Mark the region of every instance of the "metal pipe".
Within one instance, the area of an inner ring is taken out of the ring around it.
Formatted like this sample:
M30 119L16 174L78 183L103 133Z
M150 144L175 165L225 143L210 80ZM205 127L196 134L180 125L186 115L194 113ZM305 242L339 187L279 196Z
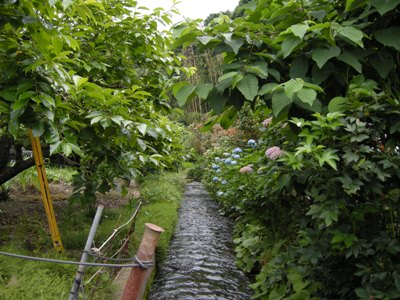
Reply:
M148 279L149 279L152 269L148 269L137 267L133 267L131 271L130 275L126 284L122 295L120 299L123 300L139 300L143 299ZM155 249L159 239L161 233L165 231L164 229L154 224L146 223L145 225L146 227L138 250L136 254L136 258L140 261L154 261Z
M92 245L97 229L100 220L104 207L103 205L99 205L98 207L94 218L92 224L86 243L84 250L82 254L80 262L84 262L83 263L87 262L88 254L88 253L91 249ZM74 300L78 299L79 291L83 274L84 274L85 265L79 265L70 293L69 298L69 300Z

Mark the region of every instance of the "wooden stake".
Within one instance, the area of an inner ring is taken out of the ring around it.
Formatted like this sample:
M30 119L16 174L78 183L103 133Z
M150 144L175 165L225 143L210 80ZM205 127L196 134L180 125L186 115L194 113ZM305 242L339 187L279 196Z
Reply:
M39 182L42 198L43 203L47 217L54 248L59 252L63 253L64 249L62 243L55 216L52 199L51 199L49 187L45 169L41 146L40 141L38 137L34 137L32 130L29 130L29 136L31 143L35 162L36 168L38 174Z

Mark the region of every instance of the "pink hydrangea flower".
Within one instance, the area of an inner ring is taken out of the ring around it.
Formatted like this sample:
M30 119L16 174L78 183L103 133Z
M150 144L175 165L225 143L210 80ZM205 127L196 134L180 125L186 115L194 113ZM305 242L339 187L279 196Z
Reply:
M279 147L275 146L272 147L266 150L265 155L270 159L275 160L280 157L284 155L284 153Z
M272 117L271 117L267 119L265 119L262 123L262 124L264 127L268 127L269 125L272 121Z
M253 169L249 166L244 166L246 167L242 167L239 171L241 173L249 173L253 172Z

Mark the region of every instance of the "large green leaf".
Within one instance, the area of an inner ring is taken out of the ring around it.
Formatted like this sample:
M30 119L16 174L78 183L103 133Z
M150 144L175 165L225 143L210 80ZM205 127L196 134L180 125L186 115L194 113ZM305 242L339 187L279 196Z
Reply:
M285 109L289 107L292 103L292 101L284 92L280 92L275 94L274 94L272 98L272 107L274 115L277 116Z
M354 68L357 72L362 73L362 66L358 59L358 56L351 52L346 50L344 50L342 54L339 57L338 55L338 60L340 60L344 62Z
M296 36L302 40L305 35L309 26L308 24L295 24L290 27L291 32Z
M232 39L230 40L225 40L225 43L231 47L235 54L238 54L238 52L240 48L243 44L244 43L242 39Z
M177 100L177 102L179 106L183 106L194 92L196 88L194 85L185 83L185 84L178 86L178 88L174 88L173 92Z
M180 37L186 30L189 31L191 30L187 23L180 23L176 26L173 26L171 29L172 35L174 39L176 39Z
M297 95L301 102L308 104L311 108L313 106L316 99L317 94L315 90L314 89L306 88L302 88L301 90L297 92Z
M345 11L347 12L351 10L355 9L366 4L367 2L367 0L346 0L346 2Z
M360 46L360 47L364 47L362 40L363 36L363 32L360 30L356 28L351 26L343 27L340 26L338 29L338 33L339 35L348 39L354 43Z
M222 81L235 76L240 73L236 71L232 71L230 72L229 72L225 74L224 74L218 78L218 82L222 82Z
M306 76L309 66L309 62L307 58L303 55L296 57L292 62L290 66L290 77L293 78L300 78L304 79Z
M272 92L272 90L278 85L275 83L267 83L265 84L261 87L259 91L259 95L261 95L261 96L266 94Z
M209 93L212 89L213 88L213 84L211 83L202 83L198 84L195 91L198 96L202 99L206 99L208 97Z
M341 52L340 48L333 46L334 47L326 48L318 48L314 50L312 54L312 58L317 64L320 69L324 66L327 61L334 57L335 57L339 56Z
M227 95L228 100L226 104L228 106L230 106L231 105L235 107L237 111L241 111L240 110L243 106L245 102L246 101L241 92L237 89L234 89L228 92Z
M375 38L381 43L386 46L395 48L396 50L400 51L400 27L395 26L397 27L391 27L376 31L374 34Z
M284 58L285 58L291 54L296 47L300 44L302 40L299 38L294 36L290 36L286 38L285 39L282 43L281 47Z
M254 63L249 65L246 65L245 68L248 73L249 72L253 73L259 76L264 79L267 78L268 74L268 65L266 62L262 61L258 61Z
M197 41L198 39L203 45L207 45L211 40L216 40L216 38L215 37L205 36L199 36L201 37L197 37Z
M226 102L227 104L228 98L226 95L220 93L215 90L213 90L207 99L207 103L208 102L211 109L217 114L219 114L223 112Z
M320 69L317 65L313 65L312 74L312 81L318 84L320 84L329 78L335 71L335 67L333 63L332 62L328 62L321 68Z
M334 97L329 103L328 108L329 112L340 112L344 111L346 106L348 102L348 99L343 97Z
M290 80L284 84L284 90L286 95L291 99L293 99L293 95L299 91L303 88L304 82L302 79L292 79Z
M259 88L257 79L254 75L250 74L247 74L242 80L238 82L237 87L246 99L251 101L257 96Z
M187 33L185 29L183 32L183 33L179 38L175 39L172 45L173 50L174 49L177 48L181 46L184 48L188 46L194 41L196 40L197 36L196 32L193 32L189 30Z
M228 108L230 109L225 110L225 111L220 120L220 122L221 126L225 129L227 129L233 124L237 117L237 111L235 107L232 106Z
M320 113L322 108L322 103L316 98L313 102L311 106L309 105L311 104L302 101L299 97L295 97L293 103L297 106L303 109L308 111Z
M378 12L382 15L388 12L393 9L398 5L400 4L400 0L372 0L371 2L373 6L377 9Z
M384 79L388 76L389 72L395 68L395 63L393 57L390 53L384 51L380 51L379 53L372 55L369 59L369 61L372 67L378 72L380 76Z

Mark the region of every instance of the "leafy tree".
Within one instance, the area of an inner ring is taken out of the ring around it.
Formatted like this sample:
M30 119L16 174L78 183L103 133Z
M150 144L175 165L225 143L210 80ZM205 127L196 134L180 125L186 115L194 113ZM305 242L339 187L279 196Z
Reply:
M94 190L106 191L112 186L114 177L130 178L146 168L169 167L179 156L180 143L177 125L162 116L169 109L167 92L171 84L171 78L182 71L180 59L169 49L170 39L166 32L157 32L157 22L170 23L170 13L157 10L149 14L143 14L136 6L136 1L123 0L103 1L21 1L5 1L1 5L0 32L0 114L1 141L22 141L26 139L26 129L32 128L34 135L41 137L43 142L50 145L50 154L61 153L79 158L80 172L76 179L77 186L76 195L85 195L87 199L93 199ZM1 161L2 172L14 166L8 160ZM3 182L11 177L2 177Z
M217 13L213 13L206 17L208 18L204 19L204 25L206 26L210 25L211 22L219 17L223 15L228 16L230 17L232 13L228 10L226 11L222 11Z

